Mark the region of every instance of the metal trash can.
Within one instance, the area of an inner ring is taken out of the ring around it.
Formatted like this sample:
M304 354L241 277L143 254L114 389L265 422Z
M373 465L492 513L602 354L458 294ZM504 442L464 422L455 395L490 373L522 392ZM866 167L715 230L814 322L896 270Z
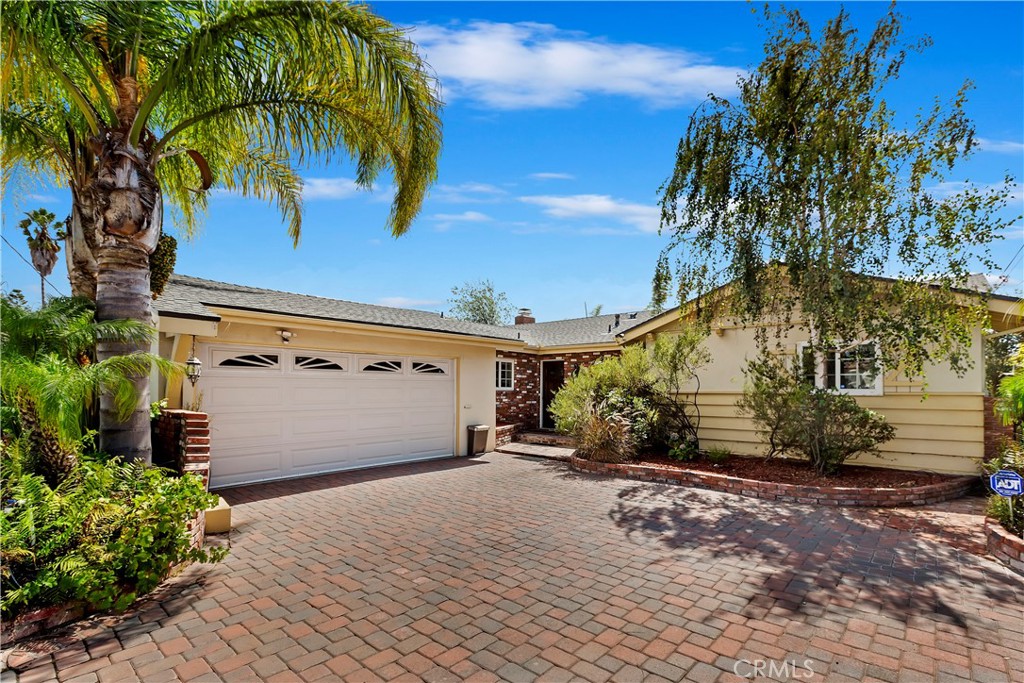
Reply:
M486 425L468 425L467 456L473 456L482 454L486 452L487 442L490 427Z

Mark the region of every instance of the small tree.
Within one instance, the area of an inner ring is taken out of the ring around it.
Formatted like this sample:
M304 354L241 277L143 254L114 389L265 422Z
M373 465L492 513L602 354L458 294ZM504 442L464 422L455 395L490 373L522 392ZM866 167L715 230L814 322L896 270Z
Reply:
M694 452L699 449L699 436L700 412L698 399L701 386L698 370L711 361L710 353L704 344L707 334L705 329L685 324L677 335L661 335L657 337L651 354L656 376L656 402L667 430L678 434L691 445Z
M811 331L813 351L820 352L866 336L879 341L880 363L919 376L927 362L946 361L960 374L971 366L971 332L988 318L983 295L966 296L957 288L969 278L971 268L997 269L988 247L995 234L1017 220L1004 214L1013 179L986 189L966 182L962 190L947 194L953 170L974 149L974 129L964 110L969 83L965 83L947 102L939 101L909 119L897 119L884 94L899 77L906 56L929 45L927 38L911 45L901 39L901 18L892 8L863 42L845 10L826 23L819 39L796 10L765 10L768 36L763 63L738 81L739 96L734 102L712 95L693 115L678 148L674 172L661 188L662 229L672 238L658 259L654 283L654 304L663 305L674 281L681 300L700 296L702 315L728 314L757 327L762 351L768 351L770 328L780 337L795 325Z
M507 295L503 292L496 292L493 282L488 280L466 282L461 287L457 286L452 288L452 298L448 300L451 305L449 312L450 316L456 319L479 323L495 325L506 325L511 324L514 307L508 302Z
M796 368L789 368L775 359L761 359L749 363L746 371L748 382L744 395L736 404L740 412L749 414L760 435L770 445L765 459L781 453L794 453L804 458L821 474L836 474L847 459L860 453L877 453L878 445L895 438L895 430L881 415L858 405L853 397L813 386L802 378Z
M46 306L46 277L49 276L56 264L60 247L59 241L67 238L64 230L60 228L56 229L52 237L49 232L51 225L56 218L55 214L43 208L39 208L26 214L26 218L19 222L19 226L26 238L29 248L33 268L40 274L41 298L41 307Z

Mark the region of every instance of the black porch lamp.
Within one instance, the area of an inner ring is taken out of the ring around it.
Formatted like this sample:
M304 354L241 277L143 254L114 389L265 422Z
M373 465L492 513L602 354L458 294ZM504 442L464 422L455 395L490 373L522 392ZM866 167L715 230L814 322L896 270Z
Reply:
M195 355L195 338L193 335L192 340L192 346L189 358L185 361L185 374L188 379L194 388L202 373L202 363Z

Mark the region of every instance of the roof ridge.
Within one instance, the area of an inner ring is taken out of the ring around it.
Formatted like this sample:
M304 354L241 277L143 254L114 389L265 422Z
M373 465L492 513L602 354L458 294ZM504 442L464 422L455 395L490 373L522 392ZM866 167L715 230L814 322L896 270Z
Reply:
M611 318L616 315L623 316L627 316L631 314L638 314L649 311L646 309L638 309L636 310L627 311L616 313L603 314L596 316L589 316L561 319L548 321L529 323L517 324L510 326L516 328L550 324L589 320L596 320L602 318Z
M230 283L187 275L174 273L172 279L179 278L221 285L234 289L241 289L259 292L266 292L298 296L332 302L341 302L361 306L365 306L432 315L444 317L437 313L420 309L414 309L397 307L338 298L298 292Z

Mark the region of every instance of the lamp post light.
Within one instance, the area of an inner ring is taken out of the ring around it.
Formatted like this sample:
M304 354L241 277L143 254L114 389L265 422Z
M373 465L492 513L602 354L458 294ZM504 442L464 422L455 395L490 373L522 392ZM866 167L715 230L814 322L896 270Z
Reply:
M185 361L185 374L188 379L194 388L200 378L202 373L202 363L195 355L195 338L193 335L192 342L192 346L189 358Z

